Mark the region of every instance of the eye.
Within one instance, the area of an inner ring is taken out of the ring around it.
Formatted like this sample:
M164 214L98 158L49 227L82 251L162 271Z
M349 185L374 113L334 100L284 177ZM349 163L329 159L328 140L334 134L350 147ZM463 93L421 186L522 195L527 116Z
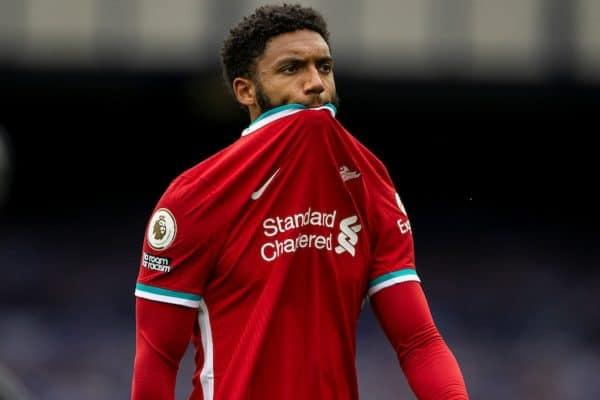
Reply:
M296 72L298 68L297 65L291 64L289 65L287 65L282 68L281 71L286 74L292 74Z
M324 63L319 66L319 70L324 73L328 73L332 71L332 64L330 63Z

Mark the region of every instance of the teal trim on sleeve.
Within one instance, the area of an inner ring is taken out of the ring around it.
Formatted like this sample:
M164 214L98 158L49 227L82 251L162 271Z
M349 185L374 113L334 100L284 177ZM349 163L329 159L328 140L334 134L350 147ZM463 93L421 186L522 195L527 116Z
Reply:
M166 289L159 288L138 283L136 285L136 289L146 292L158 295L173 297L195 301L199 301L203 298L201 296L183 292L179 292Z
M373 280L369 283L369 288L386 281L400 276L407 276L411 275L413 276L417 276L416 270L412 269L403 269L397 271L391 272L383 275Z

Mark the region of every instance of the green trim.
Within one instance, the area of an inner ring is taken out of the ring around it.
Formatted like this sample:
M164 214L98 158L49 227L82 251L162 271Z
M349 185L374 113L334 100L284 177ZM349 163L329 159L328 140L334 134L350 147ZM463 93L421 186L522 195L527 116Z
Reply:
M385 274L375 279L369 283L369 288L374 286L385 281L401 276L405 276L409 275L418 276L415 270L413 269L404 269Z
M191 300L199 301L203 298L201 296L188 293L174 291L166 289L159 288L138 283L136 285L136 289L146 292L154 294Z
M263 113L252 122L249 126L251 126L259 121L279 112L290 109L302 109L307 108L303 105L298 103L291 103L293 104L288 104L276 107L270 110Z
M330 108L333 112L334 115L338 114L337 113L337 108L332 103L328 103L323 106Z
M255 123L281 111L293 109L305 109L309 108L299 103L292 103L276 107L270 110L263 113L253 121L248 127L252 127ZM332 104L328 103L323 106L329 108L333 111L334 116L337 112L337 108Z

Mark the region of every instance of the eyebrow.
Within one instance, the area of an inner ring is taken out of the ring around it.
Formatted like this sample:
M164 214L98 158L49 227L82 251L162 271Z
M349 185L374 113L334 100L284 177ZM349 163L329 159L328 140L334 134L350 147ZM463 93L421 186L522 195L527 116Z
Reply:
M281 66L288 63L296 63L303 64L307 62L307 59L302 57L292 56L287 56L275 62L276 67L277 66ZM327 62L333 62L333 58L330 56L321 56L316 59L317 64L321 64Z

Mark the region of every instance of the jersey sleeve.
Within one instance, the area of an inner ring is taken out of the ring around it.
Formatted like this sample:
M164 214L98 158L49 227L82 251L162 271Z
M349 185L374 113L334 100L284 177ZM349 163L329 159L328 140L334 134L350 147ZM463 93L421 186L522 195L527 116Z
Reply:
M369 297L385 288L398 283L410 281L421 282L415 268L415 261L413 237L410 222L405 208L400 197L387 171L383 165L379 164L375 174L367 182L369 218L373 225L371 232L371 236L373 244L373 261L369 272L368 293Z
M184 182L180 179L170 186L156 205L148 221L145 232L135 292L136 297L194 308L199 308L205 283L214 265L215 251L211 243L214 239L211 234L210 221L206 218L208 206L203 192L206 191L201 182Z

